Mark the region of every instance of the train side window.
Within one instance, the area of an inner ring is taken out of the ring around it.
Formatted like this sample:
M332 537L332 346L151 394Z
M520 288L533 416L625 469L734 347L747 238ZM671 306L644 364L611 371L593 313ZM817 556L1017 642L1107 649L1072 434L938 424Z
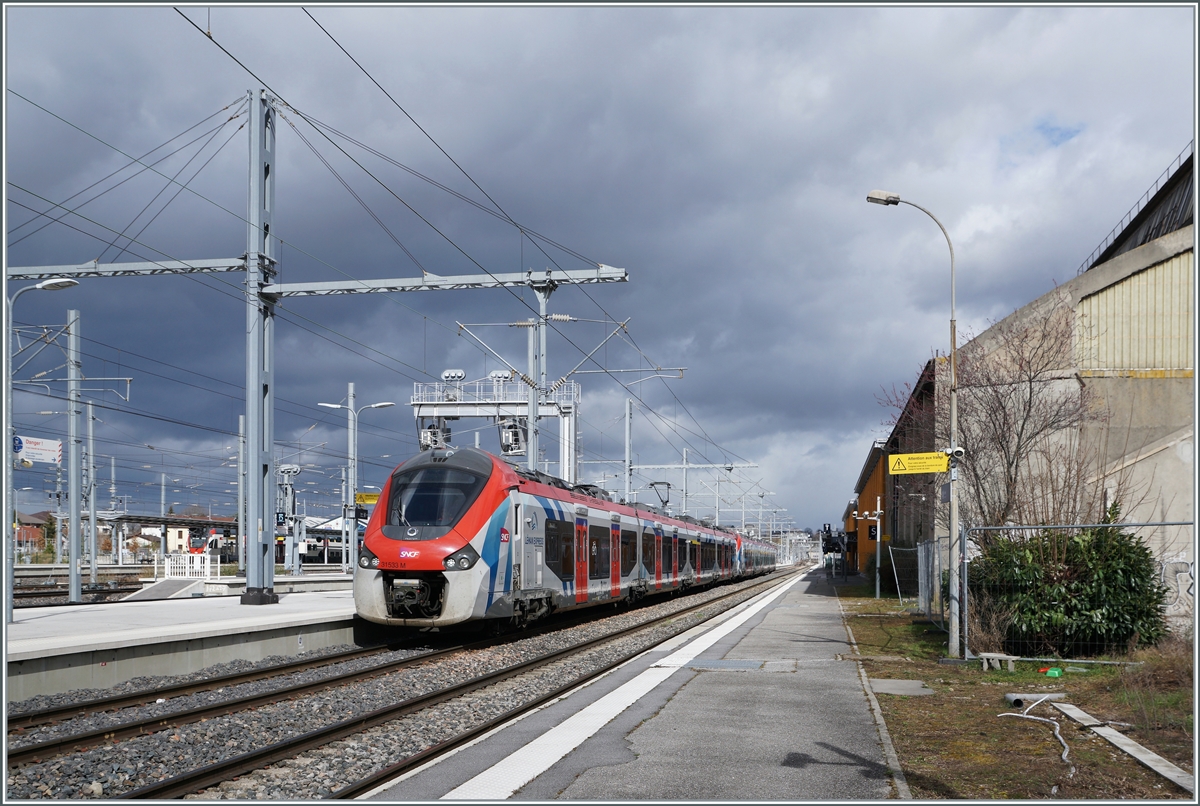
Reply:
M621 575L626 576L636 567L637 555L636 532L624 530L620 534L621 556Z
M655 544L655 534L651 531L643 531L642 538L641 554L643 564L649 574L653 574L654 570Z
M545 534L546 566L564 579L573 578L575 573L574 566L574 531L575 527L572 522L553 519L546 519L545 524Z
M590 560L589 577L593 579L607 579L610 575L610 549L611 529L606 526L589 526L589 548Z
M560 568L559 575L561 579L573 579L576 573L575 562L575 542L574 527L567 522L560 537Z
M662 551L661 564L664 575L670 574L671 566L671 548L672 538L664 535L661 546Z

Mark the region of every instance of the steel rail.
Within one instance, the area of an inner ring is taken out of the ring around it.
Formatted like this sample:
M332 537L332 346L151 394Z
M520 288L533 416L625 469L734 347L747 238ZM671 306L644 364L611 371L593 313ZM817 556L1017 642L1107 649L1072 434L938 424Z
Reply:
M450 687L415 697L252 751L118 795L117 799L176 798L199 791L314 748L320 747L395 719L494 684L559 659L626 636L744 593L746 588L625 629L542 655L527 661L494 672L479 676ZM750 589L776 583L778 579L770 579Z
M92 700L10 716L7 721L9 733L43 725L84 717L93 714L153 703L160 699L170 699L219 688L229 687L301 671L318 668L375 654L407 648L397 643L385 646L373 646L320 657L293 661L247 672L239 672L213 677L200 681L162 686L130 694L98 698Z
M43 760L35 751L56 754L66 748L83 749L99 743L124 739L256 707L282 699L288 699L325 688L366 679L421 661L432 659L454 652L487 648L513 640L571 627L603 617L597 610L588 610L563 620L545 624L530 630L496 636L423 653L369 669L335 675L315 682L279 688L268 692L139 720L10 749L7 760L10 765L25 763L29 760ZM358 649L319 658L298 660L264 669L229 674L200 681L167 686L131 694L93 700L11 717L8 721L9 735L37 726L87 716L91 714L153 703L160 699L169 699L318 668L390 651L398 651L429 640L424 635L406 642Z
M100 729L47 740L16 748L9 748L6 760L9 766L41 761L60 755L64 751L79 751L101 744L153 733L204 720L244 711L350 682L357 682L392 672L399 668L462 651L471 647L462 645L420 654L367 669L339 674L316 681L289 686L263 693L251 695L156 717L140 719Z

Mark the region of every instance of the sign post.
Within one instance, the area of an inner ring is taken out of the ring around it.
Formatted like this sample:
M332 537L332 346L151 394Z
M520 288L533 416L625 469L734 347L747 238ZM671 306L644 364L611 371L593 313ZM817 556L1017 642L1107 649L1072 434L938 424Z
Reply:
M889 475L912 474L946 472L949 468L949 456L946 452L938 451L939 452L903 454L892 454L887 461Z

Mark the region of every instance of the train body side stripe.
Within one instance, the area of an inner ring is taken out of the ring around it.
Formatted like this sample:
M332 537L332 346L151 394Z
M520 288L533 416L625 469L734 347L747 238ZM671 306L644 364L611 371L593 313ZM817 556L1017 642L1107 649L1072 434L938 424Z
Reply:
M488 584L487 607L492 605L496 592L496 581L499 571L501 547L505 548L506 563L511 569L511 551L508 550L511 545L503 546L501 540L501 531L505 524L511 504L510 500L506 498L495 511L489 521L481 555L481 559L488 565ZM507 570L506 578L511 571Z

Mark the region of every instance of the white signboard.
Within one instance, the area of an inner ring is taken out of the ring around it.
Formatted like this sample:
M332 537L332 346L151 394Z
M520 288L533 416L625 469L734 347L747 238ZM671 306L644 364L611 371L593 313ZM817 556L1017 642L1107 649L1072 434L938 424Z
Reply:
M60 440L43 439L20 436L13 436L13 450L16 460L26 462L38 462L61 465L62 451L62 444Z

